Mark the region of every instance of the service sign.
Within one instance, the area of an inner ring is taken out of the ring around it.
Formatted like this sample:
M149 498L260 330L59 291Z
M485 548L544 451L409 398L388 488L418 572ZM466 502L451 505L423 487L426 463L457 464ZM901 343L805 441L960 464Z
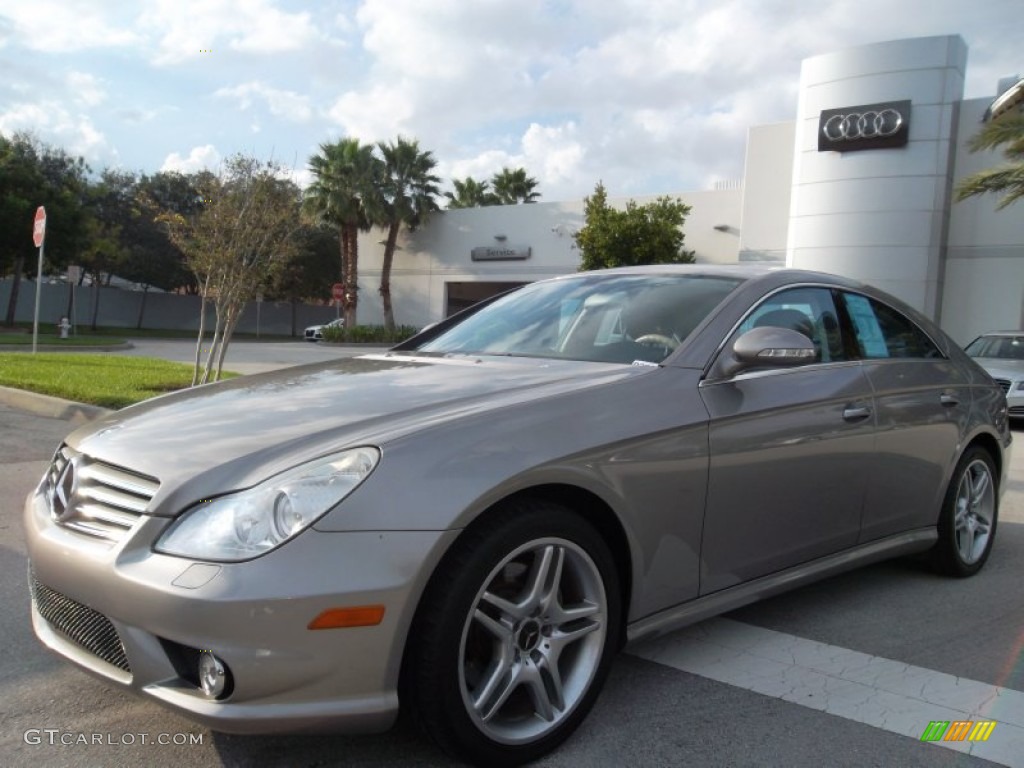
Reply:
M908 143L911 100L904 100L823 110L820 114L818 130L818 151L834 151L843 152L860 150L901 147Z
M531 246L502 245L500 246L486 246L473 248L471 252L471 257L472 261L491 261L522 260L529 259L531 255Z

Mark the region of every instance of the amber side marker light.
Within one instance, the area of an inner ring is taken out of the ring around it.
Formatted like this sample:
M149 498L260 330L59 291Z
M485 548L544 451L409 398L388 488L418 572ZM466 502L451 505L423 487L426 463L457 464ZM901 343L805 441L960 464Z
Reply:
M347 628L378 625L382 621L386 608L382 605L370 605L353 607L327 609L321 613L309 623L308 629L313 630L339 628Z

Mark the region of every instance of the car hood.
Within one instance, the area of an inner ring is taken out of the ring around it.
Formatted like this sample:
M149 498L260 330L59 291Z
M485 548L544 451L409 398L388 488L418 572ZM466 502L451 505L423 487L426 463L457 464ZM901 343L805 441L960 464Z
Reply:
M73 450L161 481L150 508L154 514L171 516L196 499L250 486L306 460L358 445L384 445L387 440L485 410L638 375L653 369L611 364L495 357L432 358L390 353L275 371L162 396L109 415L74 432L66 441Z
M1014 380L1018 380L1024 378L1024 360L1014 360L1002 358L972 358L994 378L1000 378Z

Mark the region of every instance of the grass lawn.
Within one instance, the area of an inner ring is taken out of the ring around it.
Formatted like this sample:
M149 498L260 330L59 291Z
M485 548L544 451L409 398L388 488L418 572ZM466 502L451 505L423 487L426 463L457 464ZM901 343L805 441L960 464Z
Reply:
M149 358L90 354L70 354L50 353L34 355L18 352L0 353L0 385L12 387L110 408L120 408L168 392L188 387L192 378L192 369L190 365ZM238 374L225 372L224 378L232 378Z
M103 344L119 344L126 338L141 338L196 339L198 330L144 329L117 327L98 327L94 332L86 323L78 326L76 338L90 339L90 341L80 343ZM301 338L303 327L298 329L299 336L293 337L286 335L262 333L258 338L255 333L234 333L233 339L258 341L287 341ZM25 329L28 333L29 344L31 344L31 336L32 322L17 322L16 326ZM47 331L51 329L53 325L46 325ZM207 338L212 328L207 328ZM21 343L1 341L0 343ZM56 336L49 332L47 336Z
M37 340L39 345L68 347L85 346L106 346L124 343L124 339L110 336L74 336L67 339L61 339L58 334L40 333ZM32 333L0 333L0 345L15 345L31 347L32 343Z

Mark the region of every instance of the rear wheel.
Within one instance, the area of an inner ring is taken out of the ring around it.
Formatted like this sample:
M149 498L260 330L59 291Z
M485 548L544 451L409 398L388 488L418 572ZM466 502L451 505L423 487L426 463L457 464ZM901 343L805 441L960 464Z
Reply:
M960 459L946 494L939 521L939 539L933 551L933 562L938 571L947 575L964 577L973 575L981 570L991 551L995 536L998 513L998 494L994 464L988 452L979 446L968 450Z
M540 757L566 739L587 714L605 678L619 639L621 600L615 563L604 540L587 522L568 509L548 502L522 501L509 504L462 536L435 576L417 615L417 623L409 637L413 703L423 727L443 748L458 757L482 766L517 765Z

